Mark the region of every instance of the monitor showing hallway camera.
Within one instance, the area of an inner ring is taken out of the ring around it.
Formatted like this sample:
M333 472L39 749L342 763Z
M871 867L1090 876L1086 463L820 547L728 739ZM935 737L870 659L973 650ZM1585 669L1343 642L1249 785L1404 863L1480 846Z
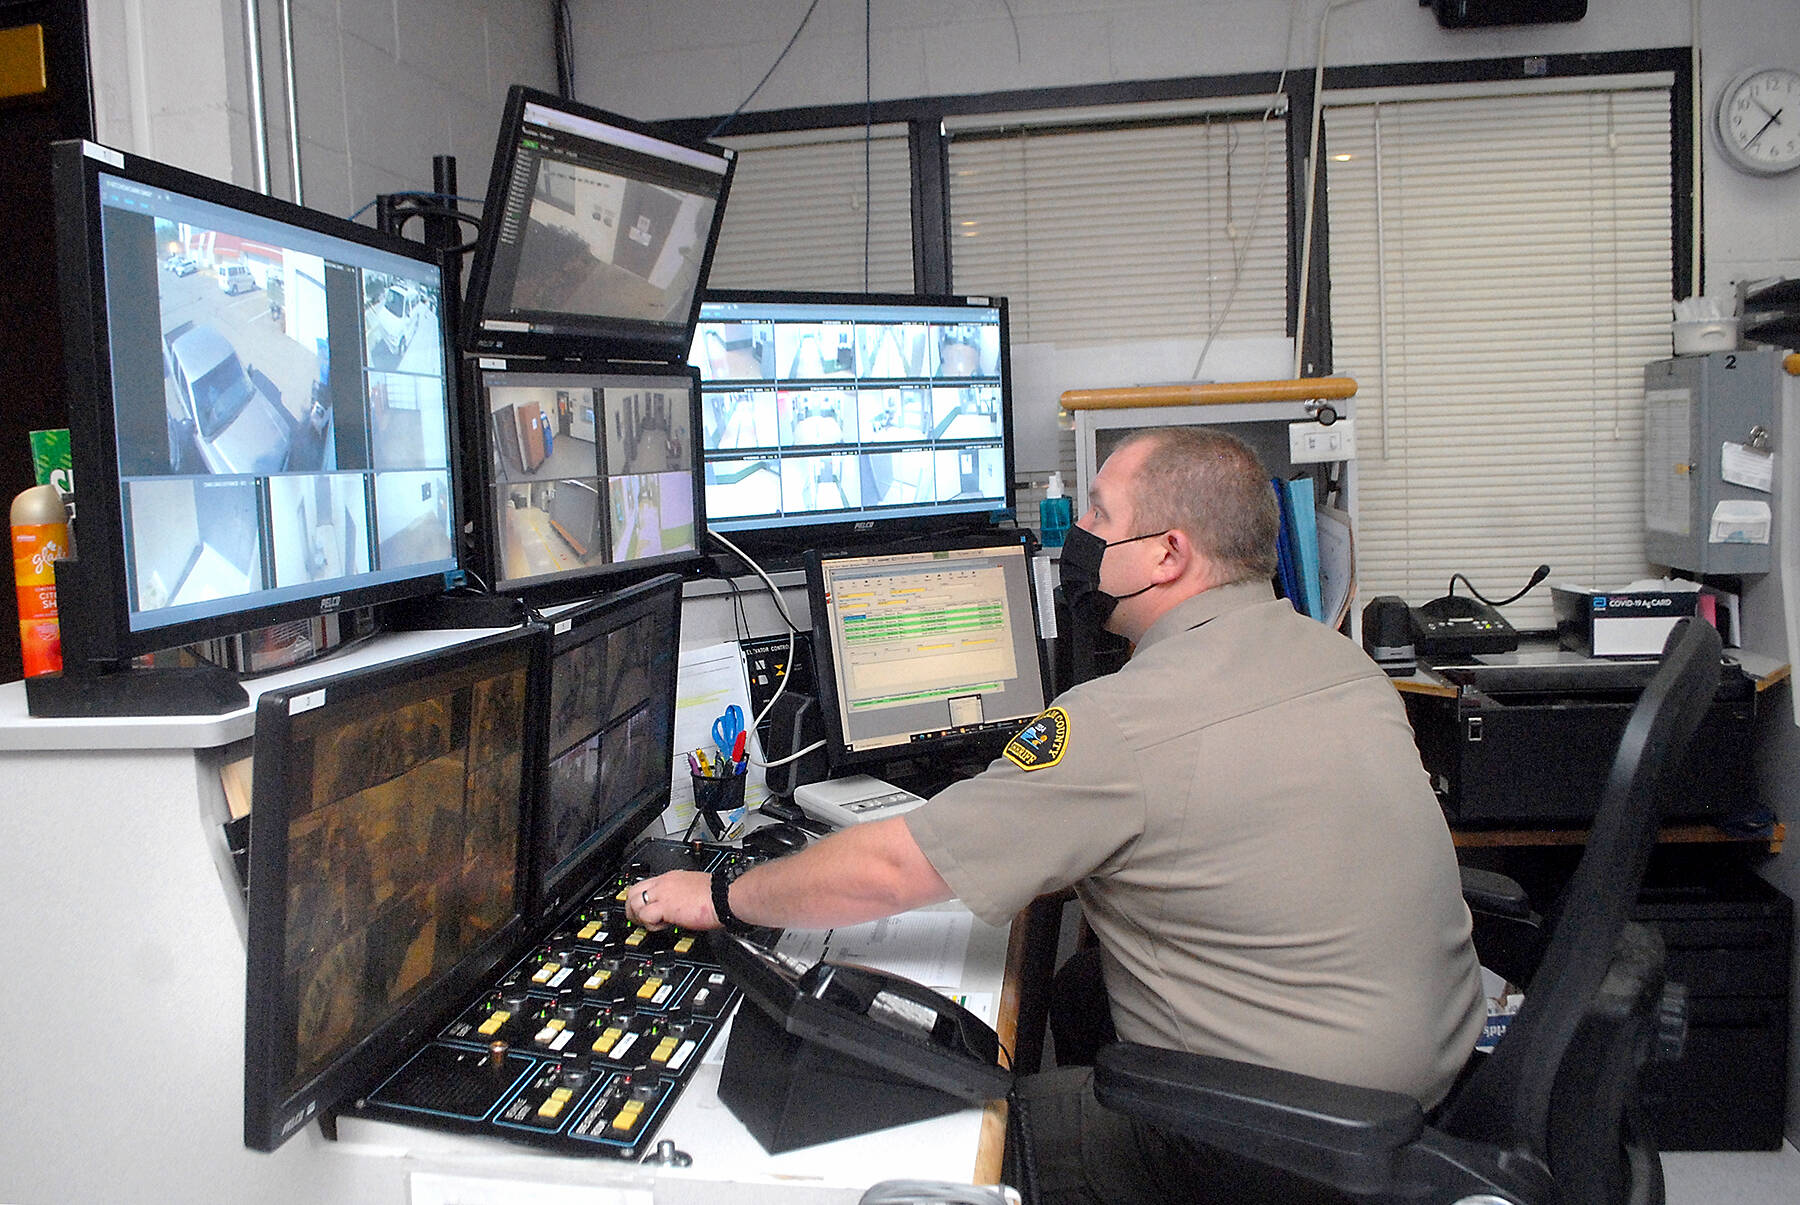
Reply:
M875 543L909 531L939 532L978 527L1011 510L1013 499L1007 309L1002 299L713 290L707 294L690 357L701 376L706 522L779 560L809 546Z
M82 143L57 147L60 281L68 324L72 441L81 488L82 571L68 578L77 642L96 655L133 655L294 618L439 590L459 570L454 387L443 321L441 260L427 247L174 169Z
M485 409L486 519L493 582L499 590L531 590L549 597L561 586L576 583L589 593L606 579L622 580L700 558L698 381L692 369L631 366L603 372L488 359L481 370L481 403Z
M517 85L510 92L487 193L486 220L471 263L464 346L486 354L586 359L600 346L608 357L676 362L686 355L716 241L735 159L720 147L672 142L634 121Z

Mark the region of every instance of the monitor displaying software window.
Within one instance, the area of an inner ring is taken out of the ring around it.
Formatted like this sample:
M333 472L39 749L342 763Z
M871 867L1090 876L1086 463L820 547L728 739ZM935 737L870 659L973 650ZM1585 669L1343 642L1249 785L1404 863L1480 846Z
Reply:
M905 756L999 745L1042 711L1047 700L1026 533L1011 532L963 543L901 553L809 558L808 576L821 704L833 769Z

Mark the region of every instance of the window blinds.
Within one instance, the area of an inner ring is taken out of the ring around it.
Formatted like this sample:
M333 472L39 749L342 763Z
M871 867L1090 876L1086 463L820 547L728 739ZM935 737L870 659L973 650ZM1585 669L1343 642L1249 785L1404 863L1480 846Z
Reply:
M1445 592L1452 573L1462 572L1489 598L1511 595L1541 562L1552 565L1551 579L1614 588L1648 572L1642 549L1642 367L1669 352L1672 246L1670 87L1594 87L1584 92L1328 104L1325 115L1334 372L1358 380L1356 488L1359 596L1399 594L1414 605ZM1552 627L1550 592L1542 587L1507 610L1516 627Z
M1014 343L1098 343L1176 337L1192 338L1196 352L1216 324L1221 335L1285 335L1287 202L1284 117L1211 114L1134 126L1103 122L1092 127L1019 124L996 130L952 130L948 156L952 279L957 292L1007 296Z
M712 287L864 292L865 213L868 217L868 291L912 293L914 285L910 157L904 125L875 126L868 145L868 176L874 200L871 210L865 192L865 145L862 127L761 136L725 137L716 140L740 152L709 283Z

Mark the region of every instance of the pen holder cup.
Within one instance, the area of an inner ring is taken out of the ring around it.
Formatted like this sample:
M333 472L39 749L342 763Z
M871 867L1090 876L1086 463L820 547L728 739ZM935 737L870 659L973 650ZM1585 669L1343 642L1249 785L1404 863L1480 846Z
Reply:
M691 775L695 806L712 839L722 839L731 830L742 823L745 811L745 790L746 776L740 773L717 776L695 773Z

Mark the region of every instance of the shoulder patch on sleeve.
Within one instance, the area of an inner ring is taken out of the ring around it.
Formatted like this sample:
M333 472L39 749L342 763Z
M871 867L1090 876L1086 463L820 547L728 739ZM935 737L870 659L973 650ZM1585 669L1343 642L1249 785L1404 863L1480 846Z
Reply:
M1003 751L1004 757L1027 772L1057 765L1067 748L1071 730L1069 714L1060 707L1051 707L1042 713L1008 742Z

